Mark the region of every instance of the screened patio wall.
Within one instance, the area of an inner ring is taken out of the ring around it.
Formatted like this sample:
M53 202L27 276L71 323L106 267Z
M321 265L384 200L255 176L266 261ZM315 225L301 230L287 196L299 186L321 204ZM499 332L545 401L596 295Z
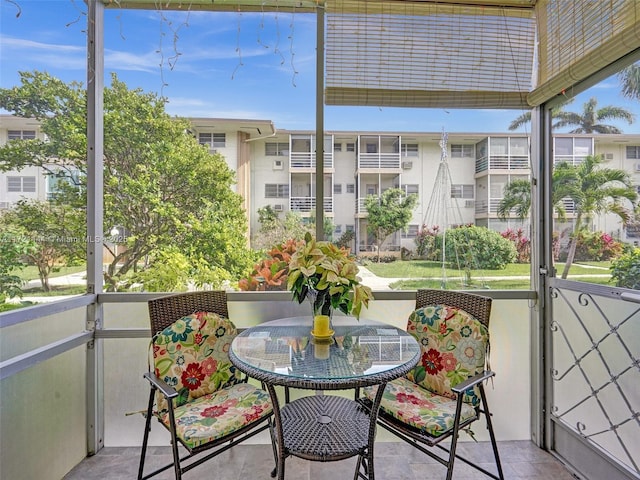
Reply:
M96 238L102 235L102 91L104 84L102 24L103 8L147 8L256 11L273 9L317 12L322 20L326 9L330 31L318 37L319 67L327 54L327 76L318 74L317 138L322 138L324 104L467 108L524 108L534 106L532 141L533 175L538 181L534 222L537 227L532 292L491 292L497 299L492 329L492 365L498 372L492 396L494 413L514 407L514 390L522 400L512 417L495 427L516 438L529 437L544 448L552 448L543 416L548 389L544 358L549 352L544 325L550 323L548 277L553 275L548 228L550 164L550 102L640 58L640 2L629 0L590 2L578 0L379 1L256 1L206 0L181 1L89 0L88 45L88 88L89 108L88 237ZM0 390L2 409L2 478L27 478L58 478L83 458L107 445L133 443L139 417L124 415L144 407L144 392L138 392L139 373L146 368L146 295L102 295L101 249L88 243L88 292L85 297L34 307L26 312L0 314L1 339ZM382 32L390 28L406 31L403 38L390 43L398 57L404 59L403 74L375 83L370 82L388 59L389 50L376 55L367 47L383 40ZM381 294L372 307L372 318L388 320L390 311L408 313L412 304L412 293L394 292ZM251 322L268 320L254 311L265 311L262 298L233 294L231 313ZM470 20L492 27L486 30L487 50L474 49L471 58L461 58L479 27L462 39L458 30ZM418 78L420 57L435 54L438 76ZM438 35L425 35L411 25L419 15L438 23ZM427 46L413 57L407 45L444 41L439 47ZM502 54L513 57L498 69L485 58ZM271 310L279 316L293 307L288 296L276 299L286 307ZM537 39L517 36L520 29L537 33ZM318 168L322 168L322 143L318 142ZM322 175L316 175L318 192L322 192ZM464 74L454 69L458 65L468 66ZM513 22L521 28L499 29ZM373 36L373 43L366 42L368 32ZM457 81L447 83L447 73ZM632 471L627 478L639 478ZM350 72L346 65L358 67Z

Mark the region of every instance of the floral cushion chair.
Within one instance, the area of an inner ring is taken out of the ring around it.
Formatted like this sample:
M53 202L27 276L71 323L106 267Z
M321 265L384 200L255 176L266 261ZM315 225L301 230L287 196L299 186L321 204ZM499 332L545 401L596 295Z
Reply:
M465 428L471 434L468 425L479 418L481 413L485 413L496 460L497 476L476 465L471 465L493 478L502 480L503 476L484 392L483 381L495 375L488 370L489 335L488 327L491 299L461 292L429 291L433 302L418 308L410 315L406 330L415 337L421 346L421 359L418 365L406 376L388 383L381 402L379 414L379 424L412 444L425 453L436 458L448 468L446 479L452 478L459 429ZM448 459L441 458L423 446L434 446L447 438L451 438ZM458 300L477 302L477 311L486 317L481 320L456 305L462 303ZM377 390L373 387L364 389L365 397L372 401Z
M152 341L153 370L145 375L152 387L138 478L145 479L173 466L177 480L186 471L235 444L271 426L272 405L267 392L246 382L230 362L228 354L231 343L238 332L231 321L212 312L198 312L179 319L155 335ZM147 475L143 475L145 454L151 416L155 416L171 433L175 462ZM185 466L180 463L200 452L230 441L232 445L227 445ZM178 443L185 447L190 454L181 460L178 454Z

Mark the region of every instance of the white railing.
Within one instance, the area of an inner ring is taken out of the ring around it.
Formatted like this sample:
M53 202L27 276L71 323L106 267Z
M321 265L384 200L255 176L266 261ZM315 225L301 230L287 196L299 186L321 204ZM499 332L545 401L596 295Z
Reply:
M303 169L316 168L316 156L315 152L290 152L290 168L295 169L299 168ZM324 169L333 168L333 152L324 152Z
M368 213L367 210L365 203L366 198L358 198L357 201L357 213L361 214Z
M524 156L510 156L507 155L503 156L490 156L488 168L494 170L498 169L501 170L522 170L529 169L529 162L528 157Z
M307 213L315 209L316 203L315 197L291 197L290 202L290 210L296 212ZM323 201L324 207L324 212L328 213L333 211L333 197L324 197Z
M358 168L392 169L399 169L401 166L401 158L400 153L360 153L358 159Z

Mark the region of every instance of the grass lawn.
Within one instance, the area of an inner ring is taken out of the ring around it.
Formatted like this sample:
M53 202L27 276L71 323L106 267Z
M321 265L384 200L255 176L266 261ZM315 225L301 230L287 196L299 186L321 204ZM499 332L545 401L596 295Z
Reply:
M422 260L411 260L409 261L399 261L388 263L370 263L364 266L379 277L392 278L401 278L412 279L442 277L442 263ZM508 264L504 270L471 270L471 279L488 279L492 277L521 276L529 278L530 270L530 264ZM570 276L577 275L596 275L609 274L610 262L591 262L590 265L578 264L572 264L570 271ZM445 268L447 278L463 276L463 272L459 269ZM556 263L556 269L560 274L564 267L564 263Z
M31 296L40 297L54 296L69 295L77 295L86 293L86 286L80 285L61 286L55 285L50 286L51 290L49 292L45 292L40 288L34 288L26 290L23 290L23 299L29 300L27 298Z
M529 280L516 278L507 280L502 279L498 280L491 280L490 277L481 281L472 277L472 281L471 285L465 285L458 279L449 279L447 282L447 289L473 290L476 289L480 290L484 289L501 290L527 290L531 289ZM438 289L442 287L440 280L431 279L417 279L413 280L403 280L391 283L390 287L395 290L413 290L423 288L433 288ZM605 277L581 277L578 280L596 284L612 285L609 279Z
M33 266L28 266L24 268L19 270L15 270L12 274L16 275L24 281L34 280L38 280L39 276L37 267ZM85 265L80 266L76 266L68 267L65 266L59 267L59 270L50 274L50 278L52 278L80 272L87 270Z

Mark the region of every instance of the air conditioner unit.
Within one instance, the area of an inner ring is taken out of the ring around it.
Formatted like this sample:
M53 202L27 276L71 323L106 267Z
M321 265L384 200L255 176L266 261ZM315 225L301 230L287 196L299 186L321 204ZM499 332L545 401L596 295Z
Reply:
M465 203L465 207L470 208L474 207L474 200L466 200Z
M0 202L0 209L9 209L10 207L10 203L8 202Z
M640 163L636 163L635 166L635 170L636 172L640 172Z
M273 165L273 170L282 170L283 168L283 161L281 160L274 160Z
M407 169L411 169L413 164L412 161L403 161L402 164L402 168L406 170Z
M613 157L613 153L606 153L605 155L605 159L608 160L613 160L614 156Z
M210 154L217 154L218 152L218 150L213 148L210 148L209 151Z
M282 212L284 209L284 208L283 204L274 204L273 207L274 211L278 212Z

